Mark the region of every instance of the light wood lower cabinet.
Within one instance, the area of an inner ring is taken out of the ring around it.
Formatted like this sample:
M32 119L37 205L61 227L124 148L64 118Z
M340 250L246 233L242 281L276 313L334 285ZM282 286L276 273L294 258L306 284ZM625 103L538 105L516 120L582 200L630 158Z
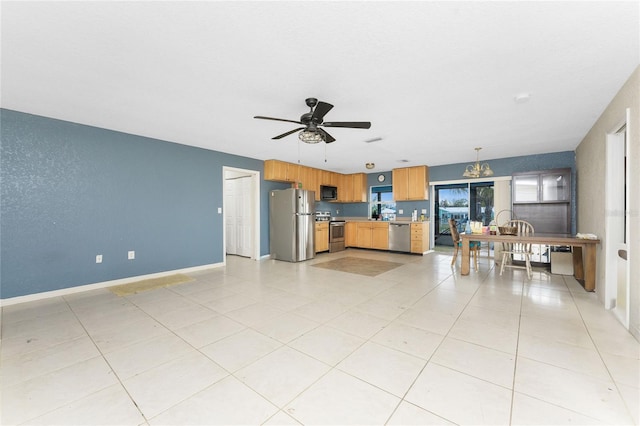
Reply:
M429 222L420 222L418 223L411 223L411 253L417 253L421 254L429 250Z
M357 247L357 222L346 222L345 227L345 247Z
M388 241L388 234L389 230L388 223L382 222L356 222L356 246L360 248L388 249L389 246Z
M389 246L389 224L384 222L380 223L373 223L372 230L372 248L379 249L388 250Z
M330 250L329 249L329 222L322 222L320 223L315 223L315 251L316 253Z

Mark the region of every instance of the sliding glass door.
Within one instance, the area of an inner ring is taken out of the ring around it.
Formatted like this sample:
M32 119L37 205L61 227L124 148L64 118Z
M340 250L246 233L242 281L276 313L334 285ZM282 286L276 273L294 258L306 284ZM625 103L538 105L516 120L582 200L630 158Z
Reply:
M478 221L483 223L483 226L489 226L490 222L494 219L494 186L493 182L475 182L470 184L470 205L471 207L469 215L471 221Z
M433 224L435 245L453 246L448 220L451 218L456 220L459 232L464 232L468 221L481 221L486 227L494 219L493 198L493 182L469 182L435 186Z

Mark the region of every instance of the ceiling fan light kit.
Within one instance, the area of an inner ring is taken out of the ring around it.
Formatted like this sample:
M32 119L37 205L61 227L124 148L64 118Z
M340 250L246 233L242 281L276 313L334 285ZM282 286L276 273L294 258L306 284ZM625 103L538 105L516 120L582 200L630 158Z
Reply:
M463 172L463 177L469 178L473 178L486 177L493 176L494 172L491 170L490 166L486 163L481 165L479 162L479 152L482 148L480 147L475 148L477 155L477 159L475 164L467 166L464 173Z
M368 129L372 126L370 122L323 122L323 118L333 107L333 105L320 101L315 98L307 98L305 101L311 112L306 113L301 116L299 121L262 116L253 116L257 119L262 119L295 123L303 126L274 137L271 139L280 139L294 133L300 131L298 136L301 141L310 144L316 144L322 141L329 143L336 141L333 137L321 127L334 127L351 128Z
M309 144L316 144L324 140L322 137L322 135L315 131L305 129L305 130L300 131L299 135L298 136L301 141L306 143Z

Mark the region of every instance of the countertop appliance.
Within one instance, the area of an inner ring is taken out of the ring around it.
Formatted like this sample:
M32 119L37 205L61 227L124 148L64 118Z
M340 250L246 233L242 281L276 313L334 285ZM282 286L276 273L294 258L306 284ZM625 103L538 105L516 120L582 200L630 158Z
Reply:
M326 201L333 201L337 200L337 187L331 186L320 186L320 196L321 200Z
M335 252L345 250L345 221L332 218L329 224L329 252Z
M315 218L316 222L329 222L331 219L331 212L329 211L323 211L325 212L320 211L316 211L315 214Z
M273 259L295 262L311 259L315 257L315 213L315 196L314 191L292 188L288 189L270 191L269 217L270 227L270 252Z
M395 222L389 224L389 251L407 252L411 252L411 228L410 223L401 223Z

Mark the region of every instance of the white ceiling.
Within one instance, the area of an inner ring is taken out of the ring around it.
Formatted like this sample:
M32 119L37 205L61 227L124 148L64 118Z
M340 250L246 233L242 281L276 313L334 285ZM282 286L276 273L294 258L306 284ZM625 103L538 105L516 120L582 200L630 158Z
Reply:
M376 162L376 171L417 164L436 165L475 161L474 147L481 147L480 160L575 149L597 118L640 62L639 5L637 1L554 2L398 2L393 1L199 2L2 2L1 107L259 159L275 158L341 172L365 172L365 162ZM300 126L290 123L252 119L255 114L296 120L308 110L304 100L310 96L335 105L324 121L372 121L371 129L326 129L338 140L331 144L306 145L299 142L296 133L277 141L270 138ZM514 96L530 92L529 103L515 103ZM364 143L372 138L383 138L376 143Z

